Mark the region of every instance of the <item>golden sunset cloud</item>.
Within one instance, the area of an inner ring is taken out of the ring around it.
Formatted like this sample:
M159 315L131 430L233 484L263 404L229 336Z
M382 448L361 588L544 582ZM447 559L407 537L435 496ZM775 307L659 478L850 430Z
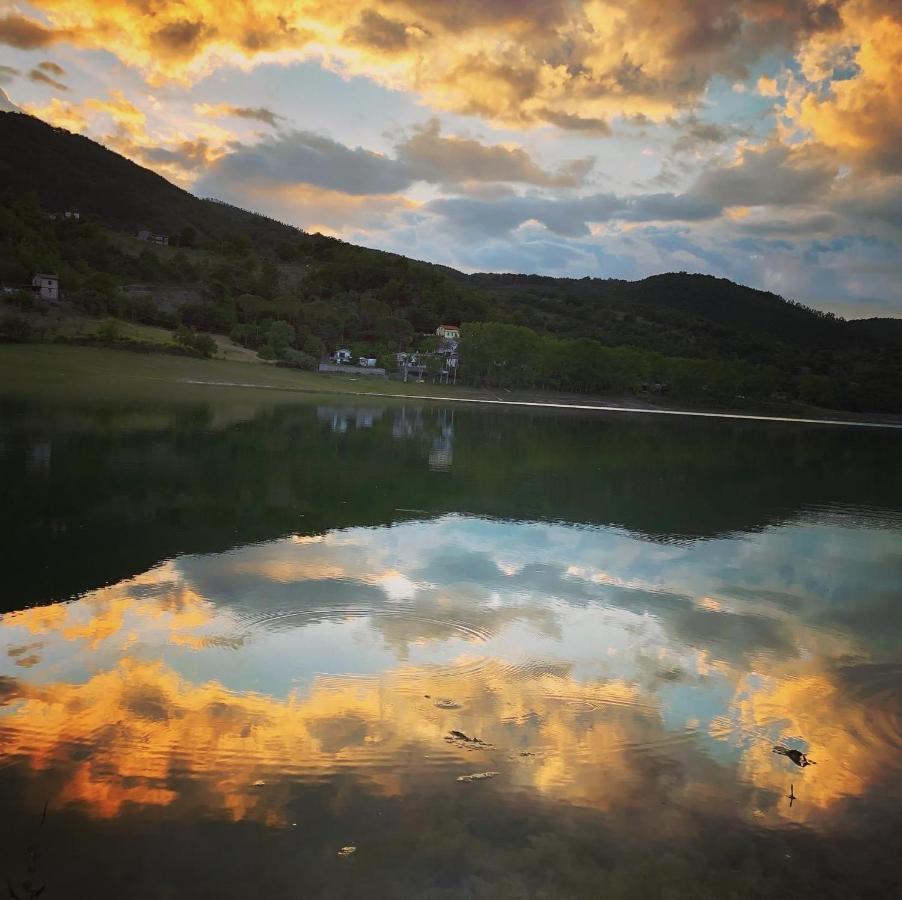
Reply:
M829 82L829 88L825 94L814 90L801 90L789 107L790 115L819 141L833 149L848 162L862 167L894 172L902 171L902 88L902 21L899 5L877 0L852 0L843 10L844 28L836 34L822 36L802 55L803 69L811 79ZM853 73L851 77L830 81L834 68L846 68Z
M220 65L315 58L330 67L419 94L429 104L517 126L550 123L566 128L602 131L609 116L640 114L659 119L698 99L714 74L744 77L747 65L769 48L791 49L808 38L836 30L840 15L831 4L807 0L774 3L769 0L682 0L663 6L635 0L527 0L487 3L471 1L449 4L419 0L349 0L341 5L314 0L256 0L252 2L195 0L146 6L122 0L36 0L49 25L13 13L0 23L0 40L19 46L41 46L62 40L109 50L127 63L141 68L151 82L194 80Z

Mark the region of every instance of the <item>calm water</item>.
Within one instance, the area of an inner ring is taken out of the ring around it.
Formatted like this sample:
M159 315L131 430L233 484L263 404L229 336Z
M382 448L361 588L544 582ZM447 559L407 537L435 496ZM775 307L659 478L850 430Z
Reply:
M831 427L392 405L344 405L340 399L276 403L249 393L197 390L184 402L2 399L0 536L5 558L0 610L0 872L21 898L46 882L45 898L567 897L899 897L902 752L902 434ZM774 745L806 752L815 764L801 769Z

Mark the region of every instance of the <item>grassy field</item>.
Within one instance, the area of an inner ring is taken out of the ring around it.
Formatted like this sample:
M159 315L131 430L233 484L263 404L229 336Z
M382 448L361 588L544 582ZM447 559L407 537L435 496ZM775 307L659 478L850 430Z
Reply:
M448 385L408 383L378 377L316 374L281 367L255 360L225 359L208 360L153 353L59 344L0 344L0 395L41 398L151 399L190 403L204 402L277 405L336 395L389 398L420 398L426 401L460 401L629 410L696 415L734 415L756 418L760 415L802 421L845 422L851 424L883 424L901 428L898 417L866 416L795 407L791 409L682 410L662 404L654 405L634 397L593 397L545 392L498 391Z
M21 394L58 390L97 391L98 395L127 392L152 393L172 397L180 393L194 397L213 388L241 395L253 390L282 395L281 400L291 400L291 393L312 394L352 394L387 393L414 397L418 396L484 398L498 398L495 393L451 386L409 383L365 376L323 375L275 366L256 357L206 360L179 356L60 344L0 344L0 392ZM153 331L169 334L161 329L151 329L147 326L136 326L135 340L153 340Z

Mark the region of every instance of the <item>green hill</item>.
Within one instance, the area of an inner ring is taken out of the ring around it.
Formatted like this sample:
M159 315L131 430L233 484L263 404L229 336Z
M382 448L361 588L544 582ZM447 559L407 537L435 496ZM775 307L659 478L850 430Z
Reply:
M532 386L592 391L636 391L652 383L680 398L728 401L738 396L785 397L837 408L883 411L902 411L902 364L899 360L900 319L849 322L767 293L710 276L671 272L636 281L507 274L464 274L448 268L315 235L223 203L198 198L93 141L19 113L1 113L0 118L0 280L8 285L25 284L33 271L59 270L68 298L90 313L119 315L151 323L228 333L242 343L308 365L322 350L343 342L386 357L394 350L409 349L442 322L499 323L469 344L478 364L462 367L462 376L500 386ZM143 229L183 238L181 247L155 248L125 237ZM44 212L79 209L80 224L48 220ZM146 286L139 299L122 295L121 286L138 282ZM175 284L191 302L168 302Z

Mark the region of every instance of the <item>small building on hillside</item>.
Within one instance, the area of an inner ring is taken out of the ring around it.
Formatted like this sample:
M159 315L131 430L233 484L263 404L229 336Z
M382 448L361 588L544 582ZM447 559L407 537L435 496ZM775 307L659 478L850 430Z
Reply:
M169 239L168 235L157 234L145 229L141 229L137 234L138 239L164 246L169 245Z
M38 273L32 277L32 290L41 299L55 301L59 299L59 279L56 274Z
M460 325L442 324L437 328L435 333L440 337L447 340L458 340L460 337Z
M351 353L349 349L343 348L335 351L330 358L332 362L339 365L344 364L351 364Z

